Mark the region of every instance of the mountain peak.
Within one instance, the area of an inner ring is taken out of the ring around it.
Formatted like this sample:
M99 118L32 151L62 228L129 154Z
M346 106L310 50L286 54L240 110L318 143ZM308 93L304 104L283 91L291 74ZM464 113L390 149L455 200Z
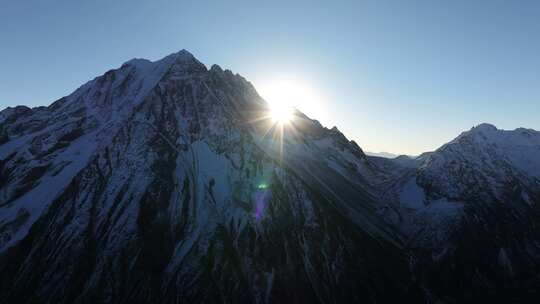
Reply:
M449 142L449 144L458 142L463 139L467 139L471 138L478 139L481 141L485 141L486 140L491 141L499 136L499 134L504 130L497 129L497 127L491 124L487 123L482 123L472 127L470 130L462 132L460 135L453 140ZM444 148L447 145L443 145Z
M484 142L496 143L501 146L531 146L529 145L538 146L540 143L540 132L533 129L518 128L513 130L498 129L493 125L484 123L474 127L469 131L463 133L455 139L458 140L464 137L467 138L474 138L477 143Z
M176 63L177 62L181 62L188 63L195 62L200 63L193 54L192 54L188 51L184 49L181 50L175 53L173 53L165 57L174 57Z
M179 71L180 70L187 73L200 72L206 72L207 70L206 66L202 63L193 55L185 49L183 49L178 52L165 57L163 60L170 62L173 67L177 67Z
M471 131L478 131L489 132L498 131L497 127L491 124L487 123L482 123L472 128Z
M148 68L152 68L163 64L166 66L172 67L175 66L187 72L201 72L207 71L206 66L202 63L192 54L188 50L183 49L175 53L170 54L160 59L155 61L151 61L147 59L141 58L134 58L124 63L122 66L133 66L139 69L143 70Z
M174 54L178 55L176 56L181 56L186 57L195 58L194 55L185 49L181 49L181 50Z
M219 72L223 72L223 69L217 64L213 64L210 69L212 71Z

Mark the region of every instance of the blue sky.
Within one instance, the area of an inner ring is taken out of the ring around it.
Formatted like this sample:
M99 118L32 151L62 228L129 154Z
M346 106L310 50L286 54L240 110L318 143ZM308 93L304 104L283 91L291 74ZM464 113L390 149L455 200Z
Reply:
M476 124L489 121L500 128L511 129L522 126L540 130L540 1L437 1L287 1L123 1L12 1L0 0L0 108L19 104L46 105L71 92L85 82L134 57L156 59L185 48L207 65L215 63L241 74L257 86L282 78L297 80L313 89L323 106L322 123L329 127L336 126L366 150L414 154L434 149Z

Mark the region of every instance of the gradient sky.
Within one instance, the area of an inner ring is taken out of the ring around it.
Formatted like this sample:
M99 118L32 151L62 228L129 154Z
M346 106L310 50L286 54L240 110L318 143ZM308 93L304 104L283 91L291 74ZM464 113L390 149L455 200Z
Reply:
M325 112L318 119L328 127L336 126L365 150L414 154L434 149L476 124L488 121L500 128L511 129L522 126L540 130L540 1L437 1L310 1L145 1L124 0L106 1L16 1L0 0L0 108L22 104L33 106L44 105L70 93L83 83L134 57L154 60L184 48L208 66L214 63L239 73L259 87L278 79L292 79L310 88L318 95L317 107Z

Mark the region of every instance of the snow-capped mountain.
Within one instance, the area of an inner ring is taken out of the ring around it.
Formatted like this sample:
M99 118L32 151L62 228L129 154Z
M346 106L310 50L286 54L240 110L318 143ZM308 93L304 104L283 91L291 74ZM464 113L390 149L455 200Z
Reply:
M416 157L400 156L392 159L367 156L354 141L349 141L336 127L328 129L296 110L291 125L279 126L266 117L270 108L246 79L214 65L209 69L185 50L156 61L133 59L78 88L75 92L45 107L14 107L0 111L0 299L6 303L207 303L222 302L262 303L435 302L470 302L474 300L526 298L540 291L540 132L527 129L505 131L486 124L478 125L437 150Z
M490 124L481 124L462 134L452 141L433 152L424 154L415 160L417 165L409 168L398 162L393 162L394 179L385 186L385 199L390 202L382 211L408 238L408 246L414 250L418 265L415 267L423 274L428 290L441 296L458 294L466 287L466 296L483 298L487 292L497 296L518 290L525 300L531 291L537 295L540 287L540 226L540 131L520 128L512 131L500 130Z
M211 302L276 303L388 301L395 299L416 299L420 294L410 272L409 259L402 249L402 237L377 214L379 207L377 181L389 177L373 165L359 147L334 128L329 130L297 111L294 125L282 133L264 117L268 109L251 84L243 78L215 65L208 69L185 50L154 62L137 58L87 83L68 96L46 107L29 108L22 106L0 112L0 298L9 303L178 303Z

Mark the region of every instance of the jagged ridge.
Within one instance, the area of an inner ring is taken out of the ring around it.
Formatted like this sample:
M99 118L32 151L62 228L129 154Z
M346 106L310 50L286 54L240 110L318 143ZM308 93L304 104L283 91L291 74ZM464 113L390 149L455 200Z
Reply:
M298 112L294 132L286 133L282 146L271 136L266 136L267 122L252 122L267 111L267 105L258 95L252 85L240 76L215 66L209 70L185 50L155 62L135 59L91 81L48 107L9 109L2 111L1 129L4 141L0 148L1 168L0 268L1 297L11 302L25 303L42 302L211 302L336 302L417 297L398 235L376 215L376 191L367 178L376 174L360 148L346 139L337 129L329 130Z

